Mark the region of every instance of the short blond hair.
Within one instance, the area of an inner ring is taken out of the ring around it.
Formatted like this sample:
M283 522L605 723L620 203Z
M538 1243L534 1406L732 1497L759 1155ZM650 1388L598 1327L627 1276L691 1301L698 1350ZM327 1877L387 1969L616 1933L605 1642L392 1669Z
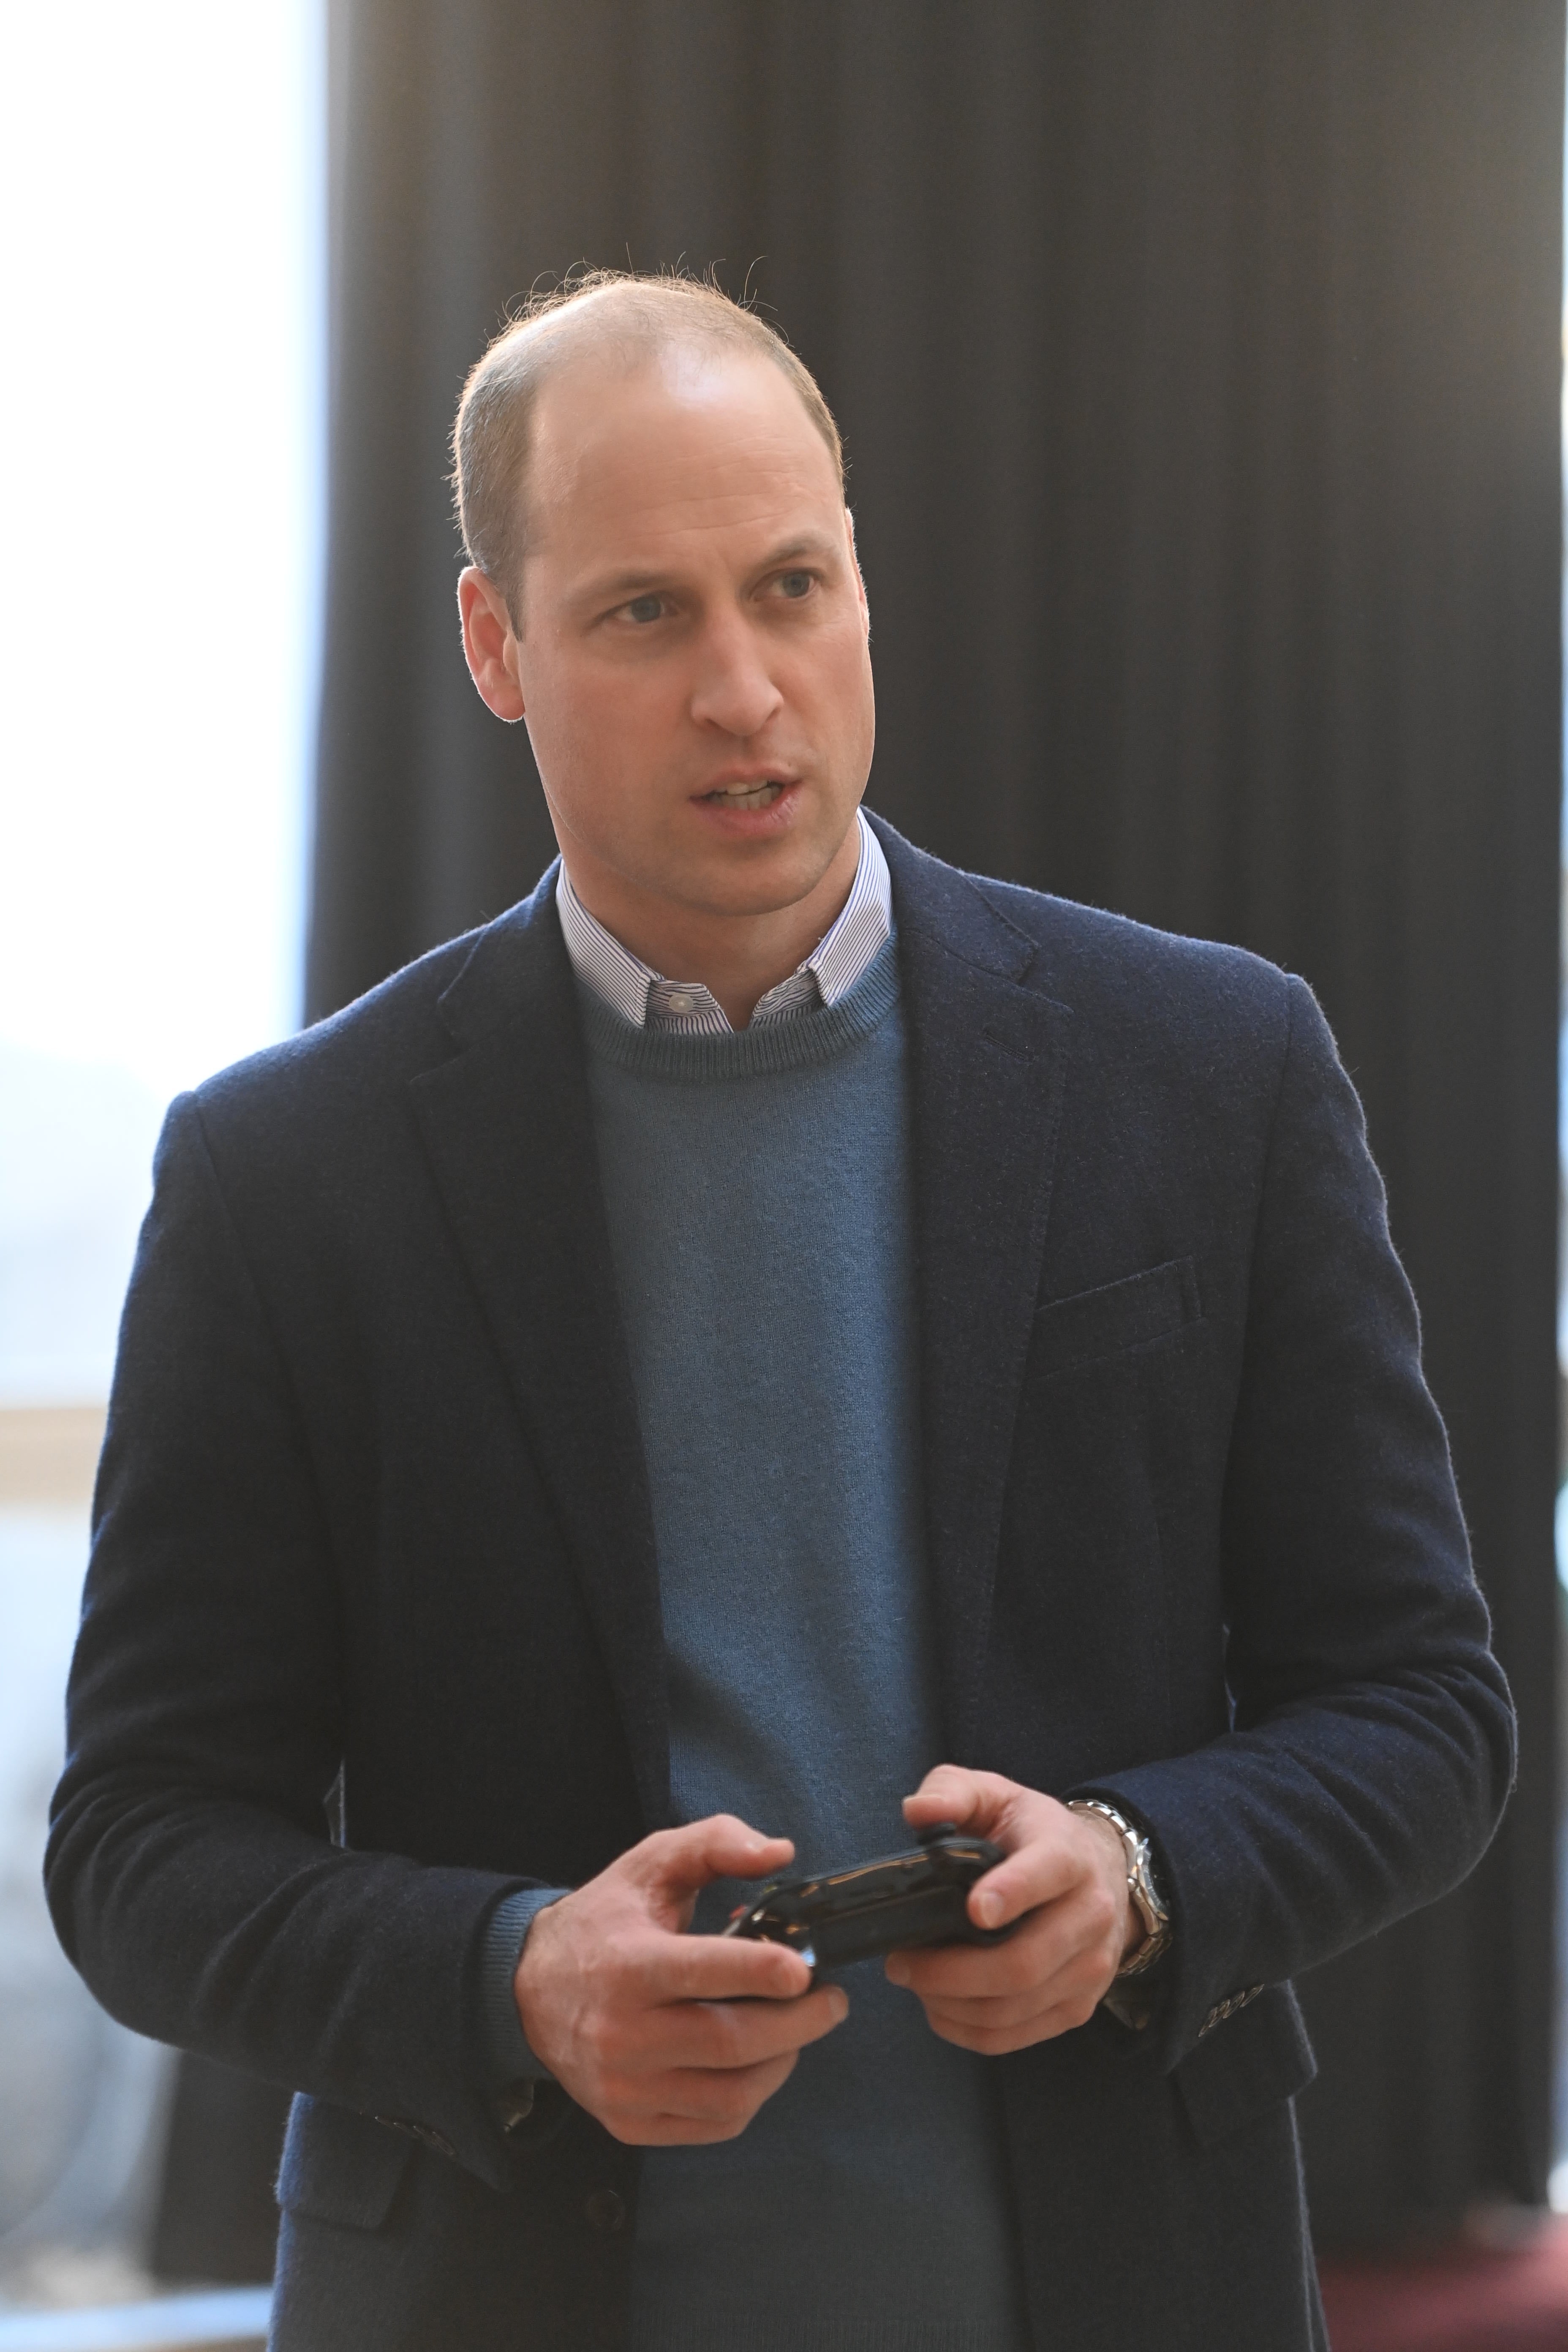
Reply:
M542 387L562 364L587 349L625 355L631 362L675 345L735 351L764 357L787 377L833 459L841 489L846 475L841 436L817 383L780 331L709 278L595 269L574 275L552 291L535 293L492 341L466 380L453 431L453 480L458 517L468 558L503 594L517 626L522 570L530 541L526 483L533 411Z

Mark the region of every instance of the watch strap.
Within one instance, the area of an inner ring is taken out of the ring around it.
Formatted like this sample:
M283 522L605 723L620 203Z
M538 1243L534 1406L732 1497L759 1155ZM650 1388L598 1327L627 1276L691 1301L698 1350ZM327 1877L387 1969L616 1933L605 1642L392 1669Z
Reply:
M1096 1815L1109 1823L1121 1837L1126 1860L1126 1891L1145 1928L1145 1937L1118 1968L1116 1981L1141 1975L1154 1965L1170 1947L1173 1933L1171 1920L1154 1875L1147 1837L1113 1806L1099 1799L1069 1799L1067 1810Z

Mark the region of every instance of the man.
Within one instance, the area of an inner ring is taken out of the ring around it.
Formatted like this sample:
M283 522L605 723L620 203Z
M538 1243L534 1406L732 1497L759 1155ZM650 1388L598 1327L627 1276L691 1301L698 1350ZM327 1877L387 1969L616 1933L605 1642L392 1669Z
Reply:
M300 2090L282 2167L278 2347L886 2347L888 2352L1322 2345L1289 2103L1311 2069L1288 1979L1454 1884L1491 1834L1511 1773L1511 1726L1357 1105L1308 990L1256 960L952 871L858 814L873 749L868 627L832 418L787 348L710 289L600 278L510 328L470 378L457 433L465 650L489 709L529 728L563 856L527 903L173 1108L126 1317L47 1874L61 1937L115 2014ZM901 1952L816 1988L797 1954L708 1934L749 1882L871 1857L947 1819L1004 1849L969 1908L1006 1940Z

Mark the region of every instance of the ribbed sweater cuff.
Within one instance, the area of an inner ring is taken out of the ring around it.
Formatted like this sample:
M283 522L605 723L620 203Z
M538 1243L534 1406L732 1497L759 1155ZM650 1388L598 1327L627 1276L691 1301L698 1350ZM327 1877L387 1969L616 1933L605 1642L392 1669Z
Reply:
M480 1990L487 2056L493 2085L498 2089L519 2079L549 2079L549 2071L531 2050L523 2032L515 1998L514 1979L530 1929L539 1912L572 1891L565 1888L527 1888L512 1894L500 1902L488 1923L480 1951Z

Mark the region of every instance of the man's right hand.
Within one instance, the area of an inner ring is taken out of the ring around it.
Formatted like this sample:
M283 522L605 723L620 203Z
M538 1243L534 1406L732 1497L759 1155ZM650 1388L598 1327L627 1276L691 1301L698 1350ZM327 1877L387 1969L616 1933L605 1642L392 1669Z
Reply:
M797 1953L767 1942L686 1934L697 1894L714 1878L774 1875L794 1858L789 1840L764 1838L732 1816L721 1815L645 1839L586 1885L537 1914L513 1985L529 2046L571 2095L623 2143L647 2146L721 2142L737 2137L793 2070L799 2048L827 2034L848 2012L847 1994L837 1985L809 1990L810 1972Z

